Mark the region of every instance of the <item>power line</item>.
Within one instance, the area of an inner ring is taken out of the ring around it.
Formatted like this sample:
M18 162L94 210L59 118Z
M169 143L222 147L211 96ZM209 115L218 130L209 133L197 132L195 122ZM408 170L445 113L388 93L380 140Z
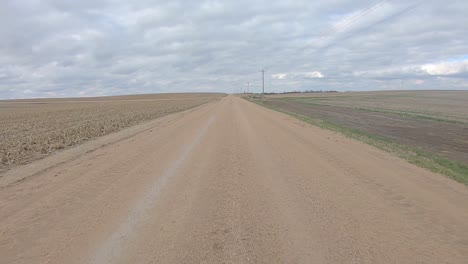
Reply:
M394 13L389 16L385 17L385 18L370 25L357 31L356 31L344 38L345 39L352 37L352 36L365 31L376 26L376 25L383 24L392 20L426 3L432 0L422 0L417 2L413 4Z
M372 12L376 10L388 2L388 0L382 0L367 8L361 12L355 15L344 22L323 35L318 39L310 44L314 44L319 41L335 34L339 32L344 28L345 28L350 25L354 22Z
M380 21L379 21L372 25L367 28L369 28L376 25L384 23L391 20L408 12L432 0L422 0L418 2L417 2L414 4L397 12L396 12L390 16Z
M309 47L319 41L340 32L342 29L348 27L359 19L363 17L376 10L391 0L382 0L367 8L363 11L353 16L341 24L321 36L317 39L300 50L303 50ZM402 9L397 11L390 15L368 26L359 30L353 32L345 38L353 37L352 36L376 26L376 25L383 24L396 18L414 9L427 3L432 0L420 0ZM262 93L264 94L264 71L266 70L262 69ZM403 80L401 85L403 88Z
M264 80L264 76L265 70L263 69L261 70L262 74L262 93L263 95L265 93L264 88L265 86L264 83L265 85Z
M389 1L390 0L382 0L373 5L362 12L352 17L346 21L322 36L308 45L309 46L314 44L325 38L327 38L340 32L343 28L347 27L360 18L374 11ZM358 31L348 36L348 38L356 34L364 31L377 25L385 23L410 11L432 0L422 0L416 2L413 4L394 13L389 16Z

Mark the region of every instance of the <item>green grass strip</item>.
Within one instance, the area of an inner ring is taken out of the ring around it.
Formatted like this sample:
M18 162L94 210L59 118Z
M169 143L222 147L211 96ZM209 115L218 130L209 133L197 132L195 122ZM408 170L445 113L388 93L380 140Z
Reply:
M350 128L337 124L331 123L321 119L315 118L284 110L264 103L260 100L243 97L246 99L257 104L270 109L287 114L307 123L314 125L321 128L341 133L347 137L360 141L373 146L379 149L390 153L408 161L409 162L418 166L429 170L433 172L445 175L463 184L468 185L468 166L460 162L452 160L446 158L420 149L405 145L400 144L387 137L375 134L368 133L360 130Z

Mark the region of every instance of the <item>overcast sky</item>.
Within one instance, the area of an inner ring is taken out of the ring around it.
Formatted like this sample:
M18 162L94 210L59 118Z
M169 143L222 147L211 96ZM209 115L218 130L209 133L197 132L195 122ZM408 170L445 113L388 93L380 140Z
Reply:
M165 92L202 91L233 92L246 89L246 83L251 81L251 91L261 91L261 69L265 67L266 91L326 90L439 89L468 89L468 0L430 0L412 9L412 5L422 0L367 0L273 1L237 0L233 1L75 0L1 0L0 5L0 98L63 97Z

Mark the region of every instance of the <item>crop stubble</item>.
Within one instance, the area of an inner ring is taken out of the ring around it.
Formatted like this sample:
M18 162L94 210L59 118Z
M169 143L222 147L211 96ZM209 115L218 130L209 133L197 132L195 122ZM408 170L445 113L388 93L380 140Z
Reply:
M0 173L16 165L25 164L48 155L62 149L77 145L87 140L108 134L144 121L160 117L172 113L185 110L218 99L222 94L162 94L160 95L147 95L66 99L48 99L0 101Z

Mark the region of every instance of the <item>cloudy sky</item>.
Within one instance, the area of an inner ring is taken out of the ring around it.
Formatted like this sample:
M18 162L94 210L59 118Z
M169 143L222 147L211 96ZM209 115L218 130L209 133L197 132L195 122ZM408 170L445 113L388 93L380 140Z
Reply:
M468 89L468 0L431 1L411 0L323 0L319 1L301 0L264 1L246 0L225 1L135 0L1 0L0 5L0 98L63 97L165 92L200 91L236 92L246 89L246 83L251 82L250 89L257 92L261 90L261 69L265 67L266 91L321 90L440 89Z

